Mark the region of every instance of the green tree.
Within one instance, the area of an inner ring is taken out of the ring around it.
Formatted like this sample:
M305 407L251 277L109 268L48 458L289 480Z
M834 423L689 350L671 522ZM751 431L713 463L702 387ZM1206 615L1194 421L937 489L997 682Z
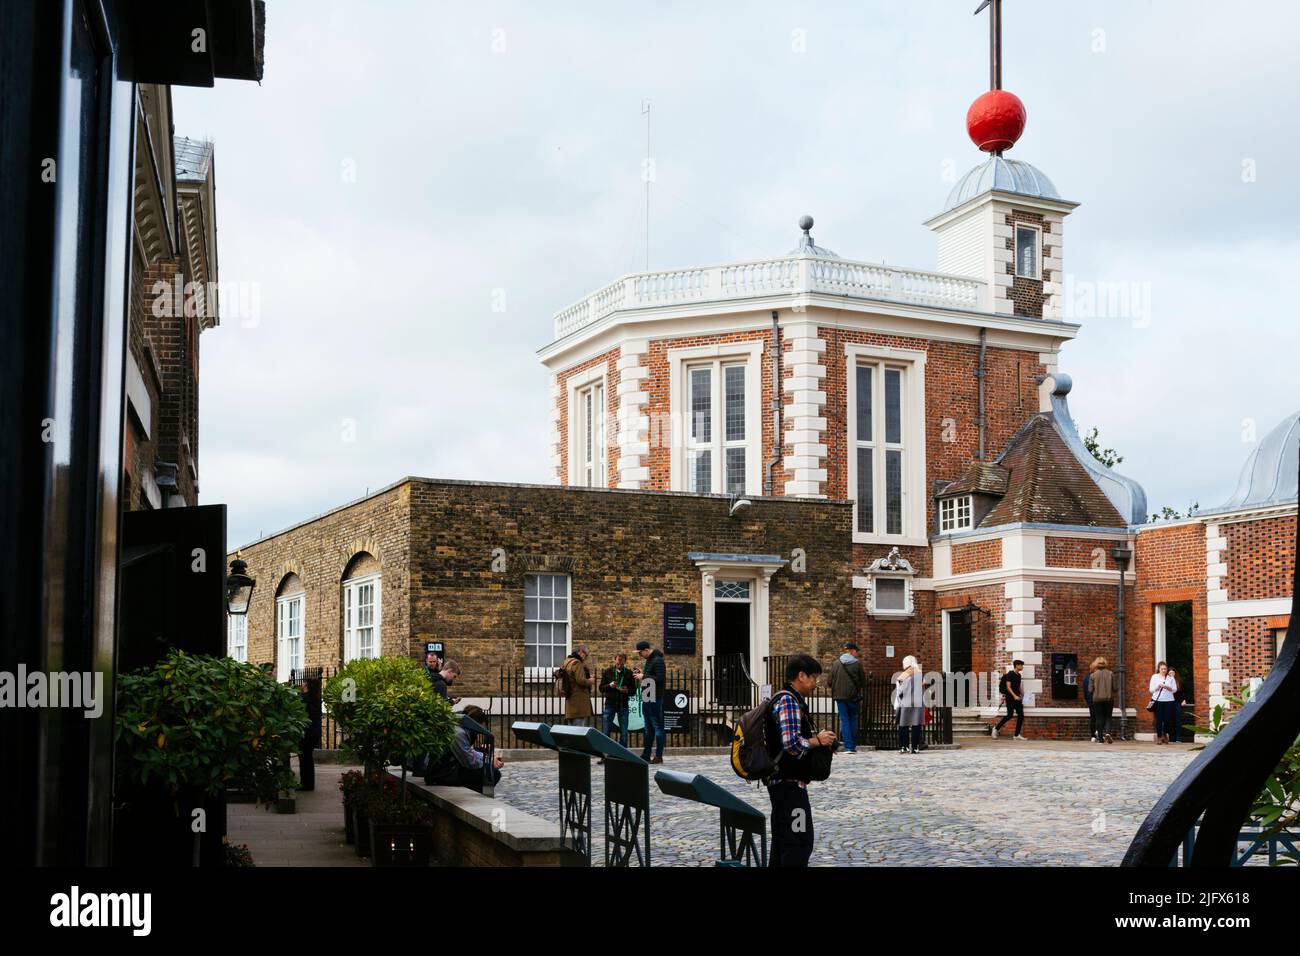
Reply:
M326 683L323 698L343 735L342 748L346 756L359 762L369 771L378 771L392 758L401 759L422 753L441 754L451 745L457 721L449 703L433 689L421 664L409 658L382 657L351 661Z
M1199 502L1191 502L1188 507L1185 514L1169 506L1163 506L1160 512L1151 515L1150 519L1152 522L1166 520L1177 520L1187 517L1193 516L1199 509Z
M261 801L273 801L280 792L297 786L290 767L290 757L298 751L309 718L298 691L280 683L265 669L223 657L187 654L174 648L157 664L118 676L116 737L127 758L121 767L128 779L145 787L161 783L174 796L181 787L192 787L214 796L228 788L251 791Z
M1087 434L1082 436L1082 440L1085 447L1096 460L1108 468L1112 468L1124 460L1113 448L1102 448L1100 444L1098 427L1094 426Z

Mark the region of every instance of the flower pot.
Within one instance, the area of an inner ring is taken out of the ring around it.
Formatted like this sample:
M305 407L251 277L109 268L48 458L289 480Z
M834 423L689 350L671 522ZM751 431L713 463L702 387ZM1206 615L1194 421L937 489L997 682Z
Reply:
M433 826L412 824L380 824L371 820L369 823L372 865L377 867L390 866L429 866L433 837Z
M365 857L370 855L370 833L368 816L361 807L353 807L354 819L354 832L356 853L358 857Z
M346 844L353 845L355 841L355 825L352 807L345 803L344 808L345 838Z

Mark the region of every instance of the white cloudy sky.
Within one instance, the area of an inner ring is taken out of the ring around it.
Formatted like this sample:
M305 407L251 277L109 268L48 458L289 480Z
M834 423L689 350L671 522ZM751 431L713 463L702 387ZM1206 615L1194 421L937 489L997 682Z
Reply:
M982 158L964 134L965 108L987 85L987 24L973 0L812 2L496 3L270 0L264 81L174 92L177 134L215 139L221 277L257 290L257 321L232 316L202 338L201 500L230 503L230 543L237 546L408 475L547 482L547 378L534 353L551 338L551 313L644 261L642 98L650 98L657 178L652 197L650 261L654 268L781 254L793 246L799 214L814 214L816 240L845 256L932 269L935 240L920 223L940 208L953 178ZM1005 85L1027 103L1029 128L1010 156L1034 162L1080 207L1068 220L1066 268L1075 283L1131 282L1150 294L1150 317L1090 318L1064 353L1076 418L1125 455L1121 470L1143 482L1152 505L1216 504L1230 495L1254 425L1260 436L1300 405L1299 336L1289 293L1300 262L1300 124L1300 4L1254 0L1245 9L1207 0L1005 0ZM504 291L505 311L493 311L494 290Z

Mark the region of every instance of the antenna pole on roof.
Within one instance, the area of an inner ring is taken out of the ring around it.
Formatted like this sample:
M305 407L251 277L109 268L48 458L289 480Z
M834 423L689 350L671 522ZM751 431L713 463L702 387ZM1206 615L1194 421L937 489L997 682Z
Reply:
M645 185L645 268L648 273L650 266L650 186L652 179L652 163L650 151L650 115L651 101L643 98L641 112L645 116L646 130L646 142L645 159L643 163L643 178Z

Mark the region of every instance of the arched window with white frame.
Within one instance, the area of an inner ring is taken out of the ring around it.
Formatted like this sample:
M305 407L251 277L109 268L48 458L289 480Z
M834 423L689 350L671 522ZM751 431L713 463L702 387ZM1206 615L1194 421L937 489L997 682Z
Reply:
M381 656L381 579L380 567L376 558L365 551L351 558L342 585L341 606L343 637L343 659L345 663L358 658L376 658Z

